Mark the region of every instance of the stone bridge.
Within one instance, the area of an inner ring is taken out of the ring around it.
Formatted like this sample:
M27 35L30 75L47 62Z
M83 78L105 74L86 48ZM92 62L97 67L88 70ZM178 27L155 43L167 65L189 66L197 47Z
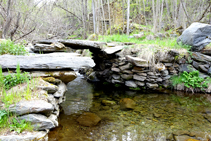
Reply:
M42 41L37 41L33 46L33 50L34 52L38 52L38 54L31 54L24 56L4 55L0 56L0 66L1 66L3 70L12 69L16 69L17 65L18 64L19 64L21 69L26 70L72 70L83 67L94 67L97 63L97 66L100 60L101 60L99 56L101 55L99 54L111 54L122 49L124 47L117 47L110 49L103 49L103 46L105 43L91 41L81 40L40 40ZM89 49L93 54L93 60L89 57L81 57L79 54L75 53L58 53L59 52L64 52L67 48L76 49ZM48 52L54 52L56 51L57 53L43 54L43 53Z

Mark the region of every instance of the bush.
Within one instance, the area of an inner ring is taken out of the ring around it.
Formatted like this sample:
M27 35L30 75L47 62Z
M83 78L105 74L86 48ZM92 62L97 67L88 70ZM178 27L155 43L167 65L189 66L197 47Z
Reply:
M27 51L26 51L24 46L19 44L16 44L10 40L2 40L0 43L0 55L6 54L17 55L26 55L27 53Z
M207 88L208 86L208 81L203 78L199 77L199 71L194 71L187 73L189 72L184 71L181 75L177 76L173 76L171 79L173 87L174 86L178 85L176 84L184 83L184 86L188 88Z

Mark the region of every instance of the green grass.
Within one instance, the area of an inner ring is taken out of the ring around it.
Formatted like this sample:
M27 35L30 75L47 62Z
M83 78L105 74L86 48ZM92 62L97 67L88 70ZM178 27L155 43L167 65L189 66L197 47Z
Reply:
M0 43L0 55L6 54L17 55L26 55L27 53L27 51L26 51L24 46L20 44L16 44L10 40L2 40Z
M158 38L154 40L146 40L145 37L144 37L140 39L135 38L131 38L127 35L113 34L115 35L99 36L99 41L110 43L108 42L130 42L138 44L147 45L155 45L161 47L166 47L172 49L179 49L183 48L189 50L190 48L190 46L183 45L181 44L177 44L177 38L170 38L160 39ZM151 34L149 33L145 34L147 35Z
M23 99L28 100L30 100L32 96L32 92L30 88L29 81L30 78L28 74L26 73L21 73L20 67L21 66L17 65L16 73L13 74L9 73L8 75L4 76L2 70L0 66L0 95L0 101L4 103L4 109L7 109L11 104L15 104ZM20 133L25 130L31 131L34 129L33 128L30 123L25 121L26 120L18 120L18 117L9 113L8 111L2 109L1 111L0 109L0 132L4 132L6 130L15 131L18 133ZM25 91L6 91L8 90L12 87L22 83L25 83L23 82L27 82L27 86Z
M30 77L28 74L29 73L21 73L19 63L17 66L16 73L12 74L11 74L8 70L9 74L5 76L3 75L1 67L0 68L0 86L3 87L8 90L9 89L12 87L17 85L18 84L19 84L29 81Z

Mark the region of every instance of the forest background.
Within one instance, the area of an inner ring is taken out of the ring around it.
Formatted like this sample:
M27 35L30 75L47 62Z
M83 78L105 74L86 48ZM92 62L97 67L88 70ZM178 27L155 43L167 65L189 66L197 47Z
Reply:
M174 30L179 28L182 29L186 29L190 24L194 22L211 23L211 0L76 0L78 1L72 0L0 0L0 34L1 38L10 39L14 41L31 41L39 39L43 39L60 38L64 39L77 38L86 39L91 34L102 35L117 34L129 34L134 31L130 29L131 22L143 26L150 30L150 32L155 33Z

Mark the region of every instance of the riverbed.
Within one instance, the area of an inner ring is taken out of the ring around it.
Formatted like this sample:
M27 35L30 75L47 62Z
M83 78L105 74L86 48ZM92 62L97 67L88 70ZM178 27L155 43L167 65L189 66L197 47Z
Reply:
M62 110L59 119L59 127L58 127L49 132L49 141L151 141L160 141L173 140L182 141L190 138L207 141L211 138L211 112L210 95L204 94L190 94L178 92L174 92L170 90L148 91L149 90L139 91L125 89L122 87L115 87L106 83L102 84L92 84L87 82L83 77L84 76L78 74L78 77L73 81L67 84L68 90L66 93L66 101L60 105ZM77 119L84 111L86 111L94 113L102 119L100 123L93 127L85 127L78 124ZM123 98L130 98L136 102L136 108L133 110L120 110L119 101ZM116 105L106 106L102 104L102 100L107 100L116 102Z

